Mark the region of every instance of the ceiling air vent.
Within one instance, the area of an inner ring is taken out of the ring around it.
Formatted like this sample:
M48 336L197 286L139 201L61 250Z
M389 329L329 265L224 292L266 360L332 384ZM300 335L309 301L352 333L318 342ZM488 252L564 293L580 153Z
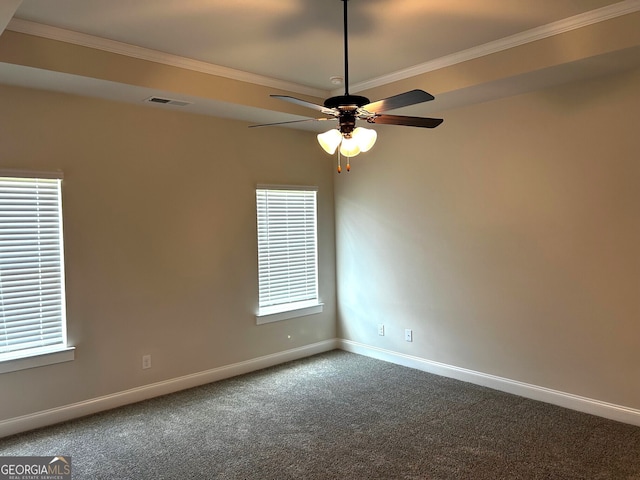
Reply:
M143 100L148 103L162 104L178 106L182 107L193 104L190 102L160 97L153 96Z

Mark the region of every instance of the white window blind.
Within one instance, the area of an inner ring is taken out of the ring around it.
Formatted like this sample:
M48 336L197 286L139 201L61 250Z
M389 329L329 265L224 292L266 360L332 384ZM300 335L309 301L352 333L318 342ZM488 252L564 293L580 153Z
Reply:
M4 360L49 351L57 346L66 347L66 324L65 319L63 249L62 242L61 185L60 178L24 178L0 176L0 360Z
M309 304L318 302L316 190L259 188L256 190L257 202L258 253L259 279L259 306L261 312L282 310L295 307L301 302Z

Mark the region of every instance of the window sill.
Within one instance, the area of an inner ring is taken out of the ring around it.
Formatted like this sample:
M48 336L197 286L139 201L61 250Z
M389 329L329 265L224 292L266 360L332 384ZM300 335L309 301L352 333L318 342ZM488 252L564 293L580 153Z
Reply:
M75 347L61 347L54 350L44 351L36 353L26 354L21 357L8 358L5 360L0 360L0 374L48 365L70 361L74 360L75 356Z
M256 321L257 325L275 322L314 314L321 313L323 310L323 303L318 303L301 302L299 303L290 304L274 307L269 307L260 311L256 317Z

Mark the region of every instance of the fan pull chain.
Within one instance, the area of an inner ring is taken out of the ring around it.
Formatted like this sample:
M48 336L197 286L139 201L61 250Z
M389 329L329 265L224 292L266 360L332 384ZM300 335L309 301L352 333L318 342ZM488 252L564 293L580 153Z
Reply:
M337 172L340 173L342 172L341 161L341 153L339 148L337 151ZM347 161L346 168L347 172L350 172L350 158L351 157L347 156Z

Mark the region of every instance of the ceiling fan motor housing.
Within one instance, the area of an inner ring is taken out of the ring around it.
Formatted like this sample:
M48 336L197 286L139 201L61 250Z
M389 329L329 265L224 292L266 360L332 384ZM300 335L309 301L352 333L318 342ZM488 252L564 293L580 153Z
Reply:
M342 133L344 137L350 138L351 134L355 128L356 118L355 113L347 111L341 113L338 119L339 123L339 127L340 133Z
M325 100L324 106L328 108L334 108L339 109L349 107L353 107L353 109L361 107L370 103L369 99L365 97L361 96L353 95L343 95L339 96L331 97Z
M338 110L339 130L348 139L355 128L357 110L361 107L370 103L369 99L363 96L351 95L346 94L346 95L337 96L326 99L324 103L324 107Z

